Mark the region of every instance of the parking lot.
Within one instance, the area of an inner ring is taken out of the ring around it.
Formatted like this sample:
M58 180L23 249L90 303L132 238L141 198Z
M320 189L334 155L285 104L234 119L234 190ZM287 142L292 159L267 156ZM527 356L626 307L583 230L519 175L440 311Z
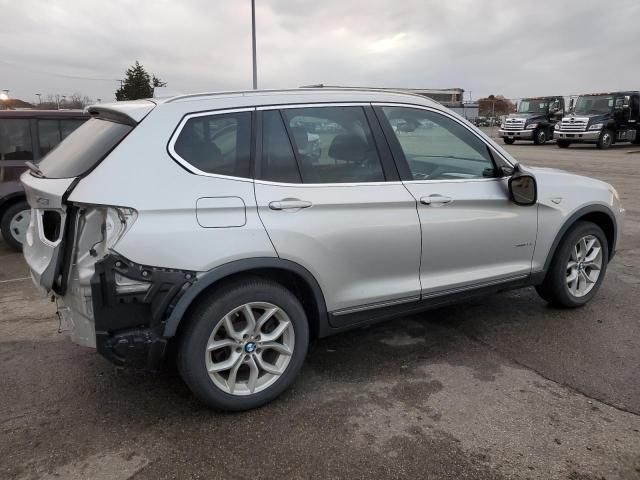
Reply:
M627 210L624 237L598 296L582 310L557 310L545 305L532 288L507 292L314 342L299 380L278 400L258 410L237 414L219 414L199 406L171 367L157 373L118 371L92 351L72 344L59 334L54 304L38 296L29 279L22 258L0 241L0 478L126 479L195 478L418 478L477 479L526 478L588 480L640 477L640 146L615 146L605 152L586 145L560 150L553 144L538 147L525 142L507 147L523 164L560 168L605 180L616 187Z

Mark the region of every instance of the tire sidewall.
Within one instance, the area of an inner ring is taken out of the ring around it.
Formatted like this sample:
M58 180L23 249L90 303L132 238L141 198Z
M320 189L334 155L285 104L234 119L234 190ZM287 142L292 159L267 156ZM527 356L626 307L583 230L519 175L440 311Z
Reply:
M544 129L540 128L534 132L534 143L537 145L543 145L547 142L547 137L546 133ZM543 133L544 137L541 141L540 139L540 135Z
M4 241L15 250L20 251L22 250L22 244L15 239L11 233L10 228L10 223L17 213L24 211L31 210L29 205L26 201L22 200L11 205L4 211L0 220L0 230Z
M514 139L510 137L503 137L503 142L508 145L511 145L515 143L515 139Z
M183 378L190 388L204 403L215 409L233 411L255 408L271 401L283 392L292 383L302 367L308 348L309 329L305 312L296 297L283 287L275 283L259 281L249 283L245 286L239 285L235 288L222 291L209 302L194 311L180 345L178 367ZM286 370L271 386L260 392L246 396L233 395L220 390L212 381L206 369L205 360L206 345L213 329L224 315L235 308L248 302L266 302L274 304L285 311L293 325L295 337L294 351Z
M568 232L553 259L552 271L553 279L551 287L555 290L554 295L563 306L572 307L582 306L590 301L597 293L606 275L608 260L608 243L605 235L601 228L592 223L584 222L580 222ZM570 293L566 280L566 268L571 252L578 240L587 235L592 235L599 239L602 249L602 265L600 274L596 283L589 293L581 297L576 297Z
M604 129L601 134L597 144L598 148L603 149L607 149L612 145L613 141L613 132L609 129ZM610 139L608 144L604 142L604 139L606 134L608 134Z

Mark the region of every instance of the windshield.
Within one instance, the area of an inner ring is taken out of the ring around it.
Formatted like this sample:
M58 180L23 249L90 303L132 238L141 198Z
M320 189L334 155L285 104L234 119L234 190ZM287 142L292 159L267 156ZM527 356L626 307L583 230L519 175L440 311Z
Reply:
M38 166L45 177L50 178L70 178L79 176L91 169L98 163L132 130L131 126L111 121L93 118L78 128L46 155Z
M613 106L614 99L612 95L590 95L579 97L574 108L574 113L579 115L598 114L602 114L609 113Z
M544 100L523 99L520 103L518 109L518 113L547 113L547 108L550 101Z

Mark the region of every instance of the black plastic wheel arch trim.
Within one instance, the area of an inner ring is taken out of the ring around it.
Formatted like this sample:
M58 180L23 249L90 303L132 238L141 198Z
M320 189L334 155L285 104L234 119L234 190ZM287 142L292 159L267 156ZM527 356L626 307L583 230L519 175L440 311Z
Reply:
M547 255L544 266L542 271L532 273L533 283L541 283L544 279L549 268L551 262L562 239L570 228L583 216L593 213L603 213L607 215L612 222L613 228L613 238L609 250L609 262L614 257L616 249L617 229L617 224L615 216L608 206L601 204L593 204L581 208L572 214L564 223L556 235Z
M287 271L301 277L311 289L318 312L319 321L318 330L319 336L326 336L330 330L328 323L326 304L322 290L314 276L305 268L295 262L275 257L255 257L257 258L244 259L230 262L214 268L203 274L199 275L197 280L182 294L176 303L166 321L163 334L164 337L172 337L176 334L179 324L187 309L200 293L216 282L232 275L245 272L250 273L254 270L272 268Z

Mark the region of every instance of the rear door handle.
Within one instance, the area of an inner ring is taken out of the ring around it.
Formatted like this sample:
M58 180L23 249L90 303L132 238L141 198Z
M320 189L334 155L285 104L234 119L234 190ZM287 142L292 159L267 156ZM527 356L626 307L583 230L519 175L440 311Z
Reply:
M270 209L275 210L288 210L308 208L312 206L312 202L296 199L285 199L278 201L273 201L268 204Z
M450 203L453 199L450 197L436 194L435 194L419 198L421 203L426 205L439 206Z

